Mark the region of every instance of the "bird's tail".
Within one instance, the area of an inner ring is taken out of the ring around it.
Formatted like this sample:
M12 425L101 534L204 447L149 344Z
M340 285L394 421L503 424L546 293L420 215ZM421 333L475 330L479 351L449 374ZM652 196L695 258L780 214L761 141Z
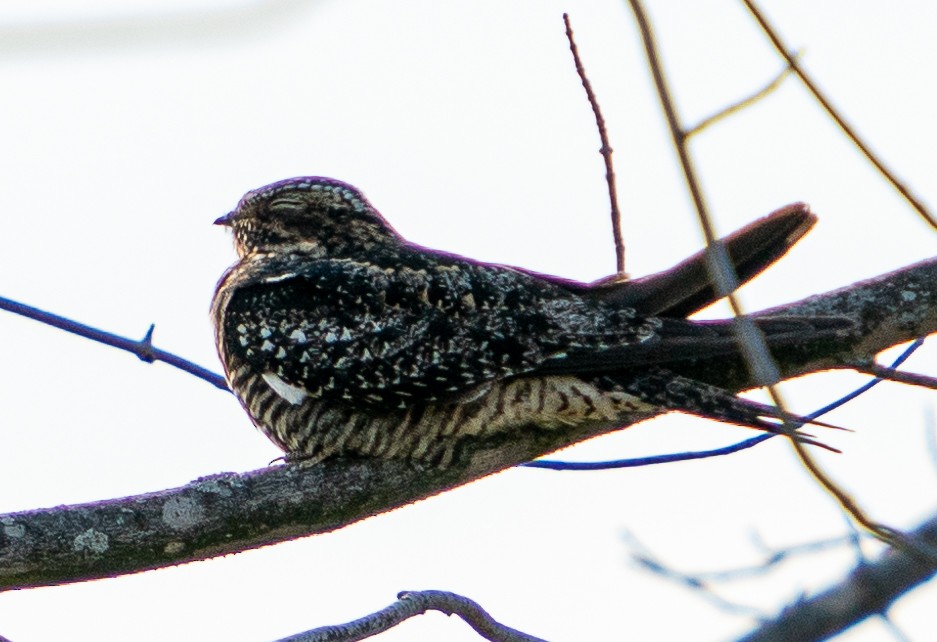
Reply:
M840 427L784 411L776 407L739 397L724 389L678 375L660 368L655 368L635 376L626 387L629 392L654 405L780 435L789 435L792 431L798 441L839 453L839 450L817 440L814 436L797 431L802 426L808 424L843 430Z

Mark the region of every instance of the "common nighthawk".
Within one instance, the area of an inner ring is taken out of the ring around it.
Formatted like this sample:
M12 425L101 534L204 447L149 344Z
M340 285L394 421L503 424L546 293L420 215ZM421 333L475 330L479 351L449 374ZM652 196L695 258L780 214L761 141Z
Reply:
M663 274L635 281L607 280L589 285L501 265L488 264L418 246L403 239L355 187L329 178L300 176L247 192L233 211L214 222L232 228L239 260L220 279L211 308L217 347L229 384L253 421L292 460L320 461L338 455L406 459L430 466L448 466L464 440L533 426L549 431L595 419L614 420L638 413L673 410L780 433L777 410L667 370L675 362L739 354L729 321L692 322L684 317L716 300L700 254ZM741 279L750 278L784 253L816 220L804 204L786 207L724 240ZM759 323L774 347L841 332L842 321L767 319Z

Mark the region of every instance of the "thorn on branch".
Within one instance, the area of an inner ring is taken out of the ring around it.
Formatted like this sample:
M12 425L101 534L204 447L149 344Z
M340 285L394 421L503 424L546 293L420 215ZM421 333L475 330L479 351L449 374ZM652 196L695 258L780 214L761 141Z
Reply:
M210 383L221 390L229 391L225 378L218 374L174 354L158 349L151 343L155 325L153 323L142 340L134 340L101 330L78 322L4 297L0 297L0 309L20 315L97 342L134 354L147 363L161 361L195 376Z
M152 341L155 328L155 324L151 324L148 329L144 337L139 344L139 348L137 355L141 360L147 363L152 363L155 361L154 348Z

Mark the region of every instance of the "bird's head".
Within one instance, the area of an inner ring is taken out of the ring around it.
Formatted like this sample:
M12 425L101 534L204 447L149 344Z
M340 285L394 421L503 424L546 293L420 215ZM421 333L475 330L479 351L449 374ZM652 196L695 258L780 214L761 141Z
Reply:
M400 237L356 188L335 179L319 177L299 177L284 180L250 191L240 201L235 210L217 219L214 224L229 226L233 230L236 249L240 257L255 253L275 254L299 251L312 252L326 256L341 256L401 242Z

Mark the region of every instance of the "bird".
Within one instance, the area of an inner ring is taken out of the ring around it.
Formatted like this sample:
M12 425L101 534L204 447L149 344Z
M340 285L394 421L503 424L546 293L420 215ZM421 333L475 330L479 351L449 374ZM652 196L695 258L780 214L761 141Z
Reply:
M446 468L458 459L468 441L497 437L509 438L523 430L561 430L591 421L624 421L631 417L676 411L784 435L783 421L809 421L672 371L675 364L739 355L730 321L695 321L685 318L720 297L708 280L703 251L664 273L631 280L618 276L586 284L511 266L481 262L414 244L401 236L357 188L336 179L312 176L287 179L247 192L232 211L214 221L231 229L238 260L220 278L210 307L217 349L229 385L256 427L285 453L285 461L312 464L339 457L405 460L424 467ZM806 205L797 203L774 213L722 240L742 281L748 280L786 252L817 220ZM778 318L757 321L772 348L835 336L848 330L848 323L836 318ZM803 434L800 441L823 445Z

